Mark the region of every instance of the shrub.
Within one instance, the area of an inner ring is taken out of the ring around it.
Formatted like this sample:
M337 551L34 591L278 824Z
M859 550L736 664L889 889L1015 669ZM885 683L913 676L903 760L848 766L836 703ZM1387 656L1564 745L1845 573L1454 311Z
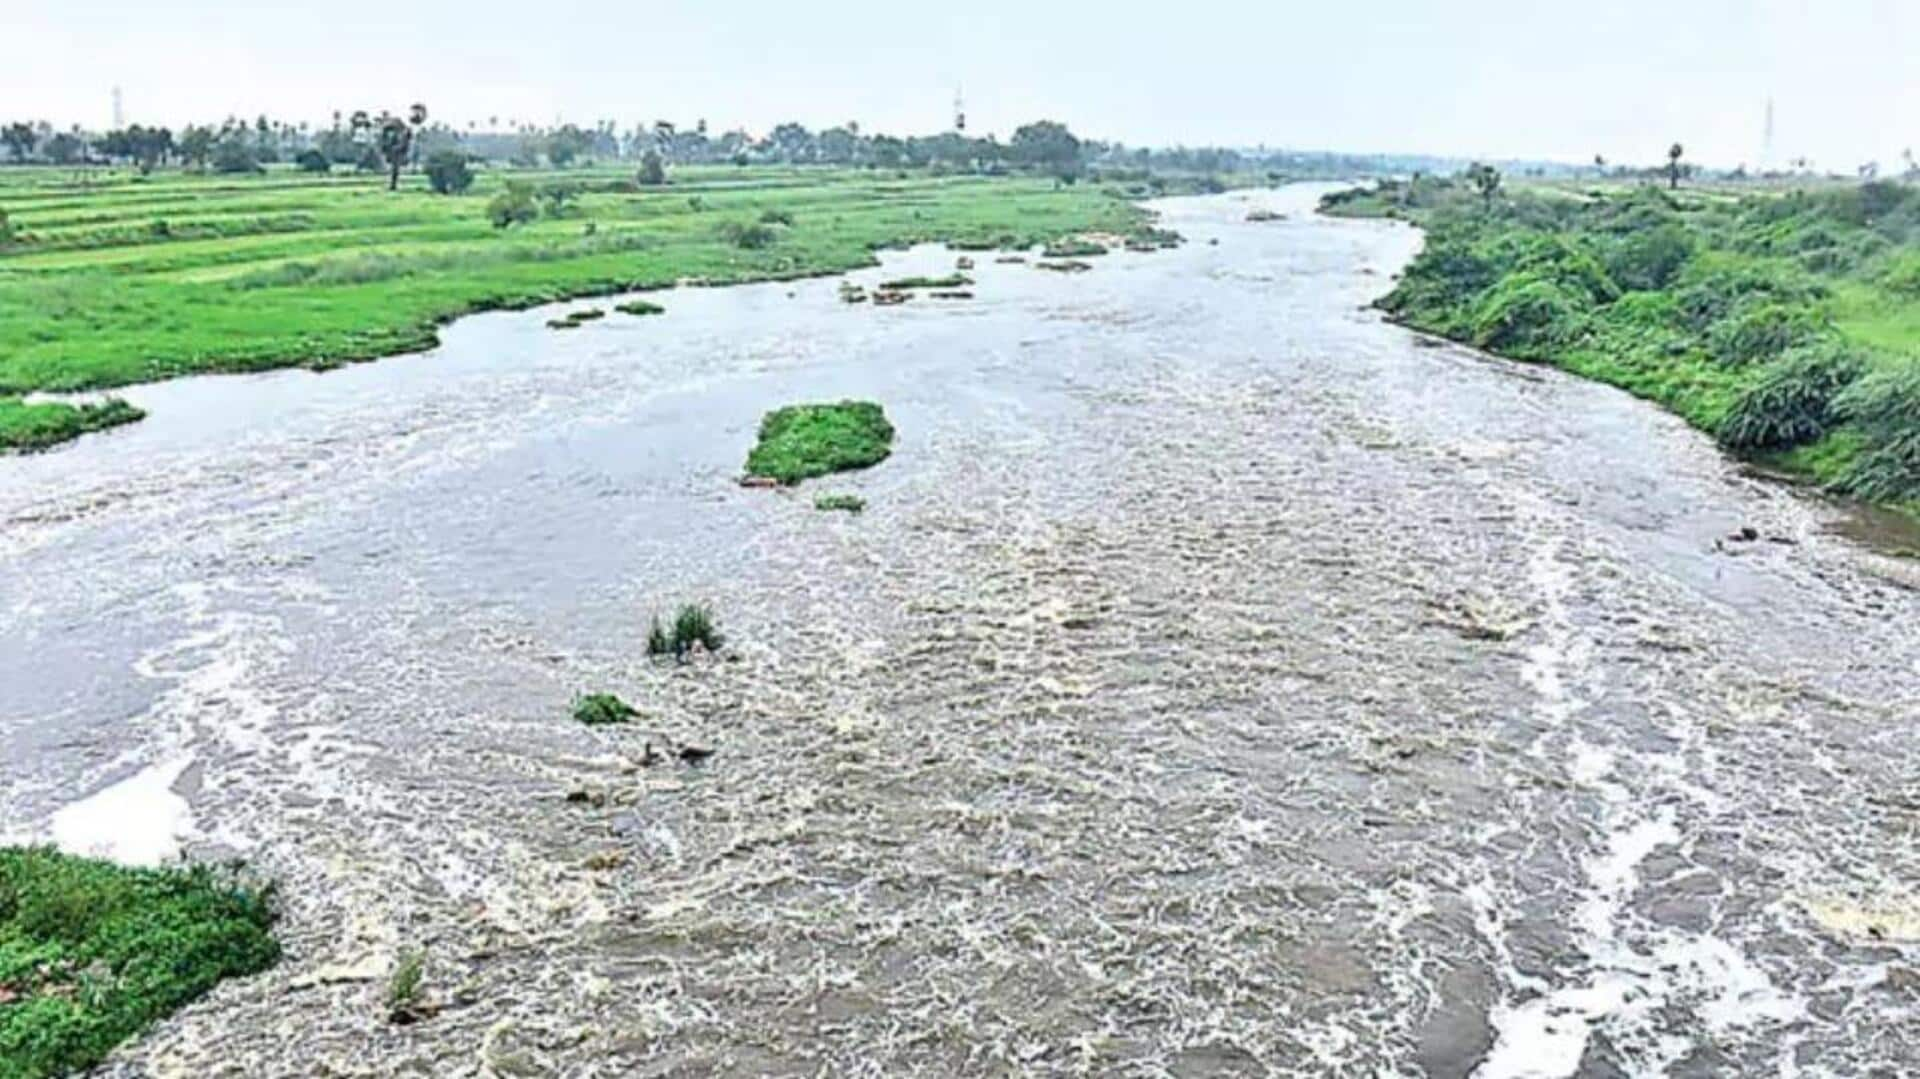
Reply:
M753 250L762 249L772 246L777 238L777 233L770 226L760 223L730 222L722 223L719 234L727 242L739 248Z
M880 405L872 402L845 401L834 404L791 405L766 414L761 424L758 441L748 457L745 470L751 475L768 477L787 485L834 472L869 467L889 457L895 433Z
M505 229L515 224L523 224L534 220L538 215L531 189L523 183L509 182L505 190L493 197L488 204L488 217L496 229Z
M1823 328L1819 320L1806 308L1765 300L1738 307L1734 314L1715 323L1709 329L1705 340L1708 353L1722 363L1741 365L1772 359L1798 345L1808 343L1821 334Z
M1482 298L1472 315L1472 342L1479 347L1532 356L1575 339L1583 327L1582 303L1559 285L1534 273L1509 274Z
M698 604L687 604L680 607L676 613L670 628L663 627L656 618L650 627L647 646L649 655L658 656L670 655L683 660L696 644L710 652L717 652L724 644L724 639L709 608Z
M1835 485L1853 494L1873 500L1920 500L1920 362L1910 362L1870 374L1853 383L1833 401L1833 412L1859 430L1863 441L1858 452Z
M470 166L470 158L463 152L451 150L440 150L430 155L424 165L431 189L438 194L453 195L464 193L473 185L475 178Z
M637 710L613 694L599 693L581 696L573 703L572 716L576 721L589 726L611 725L624 723L639 715Z
M205 867L154 869L129 868L39 848L0 848L0 1011L0 1076L36 1079L84 1070L100 1062L117 1043L137 1034L162 1017L205 994L222 979L264 971L280 957L272 934L272 889L245 883L232 871Z
M1609 251L1604 265L1612 279L1625 289L1647 291L1664 289L1671 283L1693 254L1694 244L1686 230L1677 224L1669 223L1629 234Z
M295 159L295 164L301 171L312 174L324 174L330 172L332 164L324 153L316 149L310 148L299 153Z
M1865 366L1860 356L1844 346L1831 342L1797 348L1762 368L1739 394L1715 434L1722 444L1736 450L1782 449L1817 441L1837 423L1832 406L1837 395L1860 376Z
M640 167L636 175L637 185L645 187L662 186L667 183L667 178L664 159L657 149L648 149L643 156Z

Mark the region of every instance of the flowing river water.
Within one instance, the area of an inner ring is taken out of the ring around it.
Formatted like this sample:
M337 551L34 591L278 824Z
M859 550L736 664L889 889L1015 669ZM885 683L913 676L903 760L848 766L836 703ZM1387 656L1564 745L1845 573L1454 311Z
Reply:
M1920 1069L1920 613L1912 567L1833 533L1838 508L1747 476L1677 420L1611 389L1422 339L1365 309L1421 242L1405 225L1319 219L1307 186L1158 204L1181 250L1108 256L1077 277L980 257L975 300L844 306L832 279L664 294L668 315L548 331L553 310L481 315L448 327L435 351L332 372L187 379L130 391L148 421L0 466L0 833L138 860L239 856L280 885L284 962L220 989L115 1055L109 1075L1113 1074L1117 1075L1896 1076ZM733 484L763 410L849 395L883 401L901 434L895 456L879 468L782 494ZM648 618L692 598L713 604L730 645L684 666L644 659ZM392 1025L381 1003L396 956L423 952L433 1018ZM644 713L630 728L581 728L566 715L574 694L618 691ZM951 268L953 253L918 248L854 279ZM863 516L817 513L814 491L863 494Z

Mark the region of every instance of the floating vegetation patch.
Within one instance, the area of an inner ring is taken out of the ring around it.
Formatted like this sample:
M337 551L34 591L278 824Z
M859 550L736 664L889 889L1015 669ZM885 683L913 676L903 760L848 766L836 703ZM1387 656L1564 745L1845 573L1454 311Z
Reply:
M640 712L616 695L605 693L596 693L581 696L573 703L572 716L576 721L589 726L599 726L625 723L638 716Z
M620 313L632 316L648 316L664 314L666 309L661 305L645 300L633 300L616 306L615 310Z
M746 473L789 485L829 473L870 467L889 456L895 432L879 403L860 401L844 401L839 403L791 405L766 414L761 424L757 443L747 458Z
M647 649L650 656L672 656L679 659L685 659L696 646L708 652L717 652L724 644L724 638L710 609L701 604L686 604L679 608L670 625L664 625L656 618L650 626Z
M1043 255L1050 259L1075 259L1100 256L1108 253L1108 248L1098 243L1082 238L1067 238L1048 243L1043 250Z
M1083 261L1067 259L1069 260L1043 260L1033 264L1036 269L1062 273L1081 273L1093 269L1092 265Z
M973 284L972 279L960 273L955 273L939 277L915 276L886 281L878 286L880 291L903 291L921 289L955 289Z
M834 511L858 514L864 511L866 503L862 497L850 494L826 494L815 497L814 508L821 511Z

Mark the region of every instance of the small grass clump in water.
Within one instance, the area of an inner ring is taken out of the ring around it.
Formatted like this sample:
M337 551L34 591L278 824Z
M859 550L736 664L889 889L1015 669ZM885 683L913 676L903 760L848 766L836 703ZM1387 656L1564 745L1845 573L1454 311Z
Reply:
M635 300L618 305L615 310L620 313L633 316L646 316L664 314L666 309L662 306L645 300Z
M761 423L758 442L747 458L746 470L749 475L770 478L784 485L835 472L869 467L889 457L895 431L877 402L845 401L837 403L788 406L768 413Z
M208 868L139 869L63 854L47 848L0 848L0 1079L38 1079L81 1071L100 1062L115 1045L204 994L225 978L253 974L275 963L281 952L270 931L274 919L271 889L243 885L233 874Z
M1043 250L1043 256L1052 259L1072 259L1104 255L1108 253L1108 249L1100 244L1077 238L1070 238L1055 241L1046 245Z
M814 508L820 511L839 511L854 514L863 513L866 504L864 499L857 495L845 494L828 494L815 497Z
M678 609L670 627L665 627L656 619L650 628L647 647L649 655L656 656L670 655L683 660L696 644L710 652L717 652L725 642L709 607L697 604L685 604Z
M887 281L880 284L878 288L884 291L903 291L917 289L954 289L968 286L974 282L970 278L958 272L940 277L916 276Z
M600 319L605 317L605 311L597 308L588 308L572 312L562 318L550 320L546 323L548 328L558 330L575 329L587 322Z
M42 450L87 433L141 420L146 415L143 411L115 397L98 404L73 405L60 402L26 404L17 398L0 397L0 451L30 452Z
M422 990L424 975L424 953L412 951L402 955L389 980L386 1002L389 1020L397 1024L408 1024L431 1015L431 1010L426 1005Z
M583 696L575 700L572 713L575 720L585 725L596 726L625 723L639 714L637 710L614 694L597 693Z

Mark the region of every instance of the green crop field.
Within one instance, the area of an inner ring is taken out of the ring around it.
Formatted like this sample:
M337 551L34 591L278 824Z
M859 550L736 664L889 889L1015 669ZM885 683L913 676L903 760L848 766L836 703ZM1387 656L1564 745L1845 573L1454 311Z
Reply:
M1088 230L1127 232L1145 228L1145 214L1119 191L1099 185L1060 186L1044 179L814 168L717 166L676 170L670 186L638 188L629 170L483 171L471 192L435 195L417 175L391 193L377 176L314 177L287 171L244 177L0 169L0 448L37 448L101 425L106 414L22 400L36 391L99 390L193 373L332 365L429 347L437 325L464 313L695 281L718 283L829 273L873 263L873 249L934 239L983 246L1038 244ZM511 184L529 190L533 219L497 229L489 204Z

